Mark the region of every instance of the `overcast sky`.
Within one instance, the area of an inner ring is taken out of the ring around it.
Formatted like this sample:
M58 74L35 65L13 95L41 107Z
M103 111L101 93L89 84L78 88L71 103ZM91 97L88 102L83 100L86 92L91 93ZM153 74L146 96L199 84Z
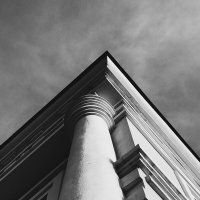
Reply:
M0 0L0 129L0 144L4 141L49 101L81 72L106 50L110 52L159 109L169 121L200 156L200 53L200 0L194 0L115 0Z

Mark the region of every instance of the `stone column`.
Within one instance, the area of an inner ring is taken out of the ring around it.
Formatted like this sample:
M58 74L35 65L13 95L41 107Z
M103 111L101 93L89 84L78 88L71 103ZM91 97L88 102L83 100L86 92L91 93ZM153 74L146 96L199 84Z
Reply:
M123 195L119 184L118 177L113 167L113 164L116 160L115 154L111 139L109 130L113 127L113 116L115 113L114 109L110 106L108 102L101 97L96 95L87 95L82 97L78 103L74 107L70 116L70 121L75 123L74 134L68 162L59 199L62 200L123 200Z

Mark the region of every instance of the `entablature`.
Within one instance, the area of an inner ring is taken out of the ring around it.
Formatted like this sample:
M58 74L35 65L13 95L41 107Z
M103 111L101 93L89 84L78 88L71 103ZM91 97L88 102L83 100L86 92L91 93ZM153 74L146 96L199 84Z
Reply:
M131 150L115 162L114 166L117 173L120 179L122 189L126 197L128 198L135 189L136 187L139 192L138 187L144 188L143 189L145 194L145 187L144 182L147 182L158 195L163 199L170 200L168 199L179 200L187 200L188 198L177 189L171 182L161 171L153 162L144 152L140 147L141 146L137 145ZM141 169L145 175L143 177L141 174L137 169ZM199 197L200 199L200 195L199 193Z

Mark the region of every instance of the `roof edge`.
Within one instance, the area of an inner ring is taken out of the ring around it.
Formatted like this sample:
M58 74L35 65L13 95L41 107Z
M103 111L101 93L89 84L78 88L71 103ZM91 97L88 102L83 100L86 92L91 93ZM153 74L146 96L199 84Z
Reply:
M189 145L169 122L146 95L127 73L114 58L108 51L105 51L104 53L91 64L79 75L69 84L51 100L41 109L14 133L5 141L0 145L0 150L4 149L8 144L9 144L23 131L48 109L58 100L71 88L81 79L93 69L101 60L106 59L107 59L108 56L110 59L117 67L121 72L139 93L144 99L152 108L167 125L176 135L180 140L189 150L200 163L200 158L196 153Z

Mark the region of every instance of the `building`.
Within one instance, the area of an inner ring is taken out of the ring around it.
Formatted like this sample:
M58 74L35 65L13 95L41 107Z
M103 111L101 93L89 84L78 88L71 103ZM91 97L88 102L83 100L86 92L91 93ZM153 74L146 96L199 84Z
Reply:
M5 200L121 200L161 200L194 200L200 199L200 170L199 159L196 155L143 93L107 51L101 56L59 94L20 129L1 145L0 154L0 199Z

